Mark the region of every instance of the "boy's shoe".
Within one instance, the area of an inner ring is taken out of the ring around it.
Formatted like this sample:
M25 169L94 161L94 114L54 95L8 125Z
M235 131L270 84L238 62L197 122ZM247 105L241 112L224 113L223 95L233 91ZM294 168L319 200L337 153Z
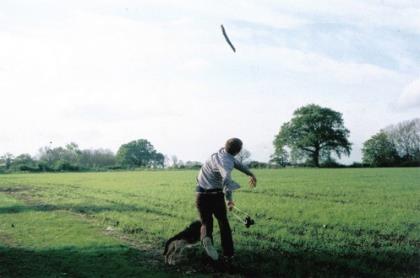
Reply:
M217 251L214 247L210 238L211 237L204 237L202 241L203 246L208 256L215 261L217 261L219 257Z

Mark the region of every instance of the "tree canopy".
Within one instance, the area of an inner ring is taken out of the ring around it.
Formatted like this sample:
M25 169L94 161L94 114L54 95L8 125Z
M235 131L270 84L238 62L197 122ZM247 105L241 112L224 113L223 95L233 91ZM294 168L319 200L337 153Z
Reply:
M344 122L342 118L342 114L331 109L318 106L319 105L311 104L298 109L293 113L293 117L290 121L283 124L279 132L276 136L274 141L275 153L283 155L285 146L289 148L293 157L301 159L306 159L314 166L318 167L322 158L329 159L333 151L339 158L343 154L350 155L351 148L351 144L348 140L349 134L349 130L344 127Z
M395 125L388 126L384 131L388 136L389 140L393 143L400 158L405 161L411 161L420 160L420 119L415 119L401 122Z
M386 132L382 131L376 134L364 143L362 151L363 155L363 162L372 166L377 166L381 167L386 166L391 166L395 164L398 159L398 153L396 149L394 144L390 141L389 137Z
M122 166L127 167L163 167L165 158L163 154L157 152L149 141L145 139L138 139L125 144L121 145L117 153L117 160Z

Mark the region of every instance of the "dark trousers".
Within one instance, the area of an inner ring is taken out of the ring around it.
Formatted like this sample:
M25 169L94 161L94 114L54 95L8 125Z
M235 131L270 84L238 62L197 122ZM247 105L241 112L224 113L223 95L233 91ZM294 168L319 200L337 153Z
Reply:
M227 215L227 211L223 193L211 194L197 194L196 203L202 225L201 228L201 239L207 236L213 240L212 234L213 232L213 215L215 216L218 222L219 227L221 235L221 243L223 250L224 256L233 256L234 252L232 236L231 229L228 220Z

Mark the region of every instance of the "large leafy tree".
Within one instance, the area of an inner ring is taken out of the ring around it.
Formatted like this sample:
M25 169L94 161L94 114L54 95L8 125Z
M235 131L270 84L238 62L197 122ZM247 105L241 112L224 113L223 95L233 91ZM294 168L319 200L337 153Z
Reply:
M292 120L283 124L279 132L276 136L274 141L275 153L283 153L285 146L291 150L292 156L296 156L308 159L314 166L319 167L321 157L329 158L332 152L340 158L342 154L349 155L351 150L351 144L348 140L349 134L349 130L345 128L341 113L335 111L331 109L318 106L319 105L311 104L300 108L295 111Z
M391 166L395 165L399 158L398 156L398 152L395 146L385 131L381 131L376 134L364 143L362 151L363 155L363 162L372 166Z
M148 140L144 139L138 139L130 142L126 144L121 145L117 153L117 161L122 165L128 167L140 167L163 166L164 160L164 156L156 151L153 146Z

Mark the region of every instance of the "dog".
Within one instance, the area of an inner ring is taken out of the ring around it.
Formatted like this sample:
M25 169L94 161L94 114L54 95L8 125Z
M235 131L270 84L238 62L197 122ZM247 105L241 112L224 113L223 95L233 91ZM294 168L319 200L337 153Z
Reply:
M163 255L165 256L165 263L171 265L176 265L176 256L180 257L185 247L189 247L195 244L200 241L200 237L201 221L197 220L192 222L189 226L179 233L172 237L166 242L164 251Z

